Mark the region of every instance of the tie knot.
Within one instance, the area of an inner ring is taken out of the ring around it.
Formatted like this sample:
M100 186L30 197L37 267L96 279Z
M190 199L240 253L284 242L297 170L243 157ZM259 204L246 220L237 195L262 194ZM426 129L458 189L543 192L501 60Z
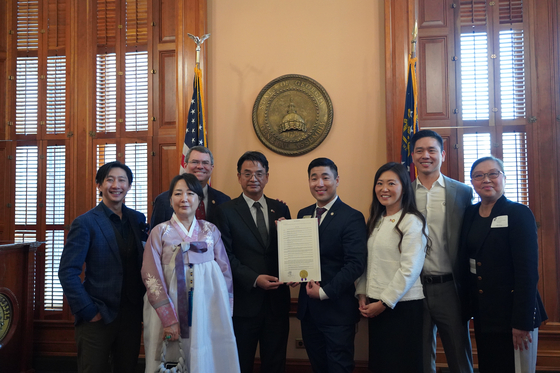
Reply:
M321 217L323 213L327 211L327 209L325 208L318 207L316 210L316 217L319 218Z
M262 207L260 203L261 202L254 202L253 207L254 207L258 210L260 210Z

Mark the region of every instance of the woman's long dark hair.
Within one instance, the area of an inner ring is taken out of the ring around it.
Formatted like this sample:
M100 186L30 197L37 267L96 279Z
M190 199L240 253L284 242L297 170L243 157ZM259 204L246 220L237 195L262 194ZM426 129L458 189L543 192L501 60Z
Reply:
M385 206L380 203L377 197L375 190L376 185L380 177L384 172L391 171L397 175L402 185L402 200L401 198L402 213L395 227L400 237L398 246L399 252L402 252L401 248L402 240L404 235L399 226L406 214L412 214L418 217L422 223L422 233L427 238L426 253L429 253L431 246L431 241L426 232L426 219L417 208L414 193L407 169L402 164L394 162L389 162L378 169L375 176L373 187L373 196L370 210L370 214L367 225L368 231L368 236L370 236L374 229L376 224L386 211Z

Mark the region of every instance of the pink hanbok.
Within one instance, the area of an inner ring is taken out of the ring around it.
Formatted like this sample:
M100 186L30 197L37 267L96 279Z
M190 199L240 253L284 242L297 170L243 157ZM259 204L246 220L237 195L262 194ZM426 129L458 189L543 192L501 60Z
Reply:
M147 290L144 306L144 342L146 361L146 373L154 373L161 362L163 326L169 326L179 321L177 295L176 255L183 254L184 270L187 275L187 291L191 289L190 279L192 279L192 305L191 326L188 330L189 338L181 338L184 356L189 372L206 373L226 373L239 372L238 356L232 323L233 301L233 286L230 264L218 229L212 224L203 220L194 220L188 231L174 215L170 220L156 226L151 232L145 247L142 277ZM178 343L170 342L165 357L167 361L178 361L179 357ZM208 251L200 252L189 250L191 242L205 242Z

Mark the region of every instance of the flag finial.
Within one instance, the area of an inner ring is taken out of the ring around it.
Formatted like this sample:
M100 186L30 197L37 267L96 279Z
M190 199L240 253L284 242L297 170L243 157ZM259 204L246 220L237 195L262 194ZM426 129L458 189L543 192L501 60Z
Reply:
M416 53L416 48L418 32L418 25L416 20L415 22L414 29L412 33L412 36L413 38L411 42L412 46L411 54L412 58L414 58Z
M188 36L197 44L196 51L196 65L199 66L200 62L200 52L201 48L200 47L203 42L210 37L211 34L206 34L201 37L195 36L189 33L188 32Z

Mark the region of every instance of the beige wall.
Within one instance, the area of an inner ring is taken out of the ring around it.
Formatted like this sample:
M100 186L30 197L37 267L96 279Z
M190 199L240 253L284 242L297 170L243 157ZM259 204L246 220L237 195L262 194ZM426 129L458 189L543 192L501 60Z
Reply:
M236 162L240 155L246 150L260 150L267 156L270 166L270 179L265 191L267 196L284 200L289 206L293 217L302 208L314 202L307 185L307 164L316 157L330 157L339 167L340 181L338 193L342 200L366 214L370 203L373 178L378 167L386 162L384 70L384 17L383 0L354 0L350 1L320 0L208 0L208 31L213 35L204 45L208 54L206 94L208 113L209 145L217 161L211 185L234 197L242 192L236 178ZM310 153L296 157L289 157L273 153L259 141L252 127L252 106L261 89L272 80L284 74L299 74L308 76L317 81L326 89L333 103L334 115L332 129L323 143ZM306 358L303 350L293 350L294 339L300 335L299 324L293 320L289 344L289 358ZM367 325L362 321L359 328L361 337L357 341L357 359L367 360L366 347L363 343Z

